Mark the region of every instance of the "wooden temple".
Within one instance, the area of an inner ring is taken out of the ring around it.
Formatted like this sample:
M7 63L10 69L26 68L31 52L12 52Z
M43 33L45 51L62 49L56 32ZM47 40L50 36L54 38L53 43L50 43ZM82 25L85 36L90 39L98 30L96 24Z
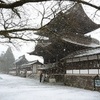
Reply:
M54 63L58 63L58 62L62 61L62 59L66 57L70 54L76 51L76 52L80 50L87 50L87 49L99 47L99 41L95 39L90 37L91 36L86 36L86 33L88 33L94 30L95 30L100 27L100 25L99 25L95 23L87 16L82 7L81 4L75 4L75 5L65 12L59 12L56 16L56 17L51 20L47 25L43 26L41 30L36 33L37 34L49 38L46 40L39 40L37 46L35 47L35 51L34 51L29 54L34 55L42 56L44 59L44 64Z
M48 74L48 75L52 76L56 78L56 81L62 81L68 85L80 87L84 88L93 89L93 83L91 83L91 81L96 74L100 75L100 43L99 41L95 39L90 37L91 36L86 36L86 34L100 28L100 25L95 23L88 17L83 9L82 5L76 3L76 4L65 12L60 12L47 24L41 28L41 30L35 33L41 36L48 38L49 39L43 39L39 40L37 45L36 46L34 51L29 54L31 55L35 55L42 56L44 59L44 68L39 68L39 70L41 70ZM86 77L86 82L87 86L89 87L84 86L84 84L80 85L77 78L82 79L84 79L79 81L83 81L85 79L83 76L85 76L87 75L88 77ZM81 76L82 75L83 75L81 78L77 77L76 76L75 78L76 74ZM93 70L97 71L95 72L97 73L92 73ZM87 84L88 80L91 84ZM91 73L91 77L89 77L89 76ZM67 77L69 76L67 75L73 75L71 76ZM73 78L74 76L74 80ZM77 82L77 86L76 84Z

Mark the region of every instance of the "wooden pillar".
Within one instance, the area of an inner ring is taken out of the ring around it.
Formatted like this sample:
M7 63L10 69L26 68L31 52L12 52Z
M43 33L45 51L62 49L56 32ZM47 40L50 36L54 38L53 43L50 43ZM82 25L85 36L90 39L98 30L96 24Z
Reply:
M64 69L64 74L66 74L66 61L65 59L62 65L62 66Z
M80 62L80 56L79 58L79 64ZM79 70L79 75L80 73L80 68ZM82 65L82 67L83 67L83 66Z
M67 58L65 61L66 66L64 64L65 67L65 74L67 74L67 68L66 68L68 66L67 62Z
M88 66L88 75L89 73L89 56L87 56Z
M97 62L98 73L99 75L99 68L98 67L100 67L100 66L98 66L99 64L99 55L97 55Z
M72 75L73 73L73 64L74 66L73 61L73 57L72 60Z
M16 65L16 77L17 75L18 69L16 64L15 67Z

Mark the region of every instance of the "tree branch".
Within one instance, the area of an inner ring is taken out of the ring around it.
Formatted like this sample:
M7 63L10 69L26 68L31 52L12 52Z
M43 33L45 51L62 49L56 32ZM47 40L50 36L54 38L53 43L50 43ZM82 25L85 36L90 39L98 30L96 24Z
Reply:
M97 6L88 2L81 0L68 0L71 1L84 4L92 7L96 9L100 10L100 6Z
M17 1L12 3L8 3L8 4L4 2L1 2L0 4L0 8L13 9L11 8L22 6L22 5L30 2L34 2L32 3L37 2L49 1L51 0L19 0L21 1ZM100 7L85 1L81 0L69 0L67 1L71 1L84 4L87 5L88 5L96 9L100 10ZM59 0L61 1L63 0Z
M7 30L2 30L0 31L0 35L5 35L3 36L8 35L8 33L16 32L27 31L37 31L41 29L42 28L35 29L37 28L25 28L21 29L17 29Z
M31 2L37 2L50 1L48 0L22 0L18 1L11 3L6 4L8 3L0 3L0 8L4 8L9 9L16 7L22 6L23 4Z

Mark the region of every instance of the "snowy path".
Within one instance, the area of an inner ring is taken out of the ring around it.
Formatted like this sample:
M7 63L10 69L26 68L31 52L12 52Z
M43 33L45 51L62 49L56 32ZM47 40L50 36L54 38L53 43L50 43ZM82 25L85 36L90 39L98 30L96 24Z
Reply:
M64 86L56 85L52 85L40 83L38 82L40 81L32 79L28 79L12 76L8 75L0 74L0 100L100 100L100 92L86 90L75 88Z

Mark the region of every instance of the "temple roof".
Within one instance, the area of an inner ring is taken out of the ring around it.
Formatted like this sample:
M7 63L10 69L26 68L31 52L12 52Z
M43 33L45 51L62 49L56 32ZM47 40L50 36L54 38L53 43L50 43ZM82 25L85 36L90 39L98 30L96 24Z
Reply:
M59 12L56 16L56 17L51 20L47 25L43 26L41 30L36 33L36 34L48 37L51 37L51 35L60 35L73 34L77 34L75 33L81 34L85 34L94 30L100 27L100 25L97 24L92 21L86 14L83 9L81 4L75 4L75 5L65 12L63 13L64 12Z
M75 4L74 6L65 12L59 12L56 16L56 17L51 20L47 25L43 26L41 30L36 33L36 34L50 38L49 39L48 41L44 43L42 42L37 44L36 48L35 46L35 51L31 52L30 54L34 55L43 56L44 60L44 63L49 63L47 62L54 63L56 61L58 61L64 57L65 57L71 53L75 51L82 50L82 49L98 47L99 45L99 41L90 37L83 35L94 30L100 27L100 25L98 25L95 23L87 16L82 7L81 4Z
M100 47L96 47L98 48L91 48L77 51L70 54L65 58L70 58L79 57L92 55L100 54Z
M38 43L36 47L35 46L35 51L34 51L29 54L41 56L45 59L46 62L48 62L47 60L53 60L50 62L56 62L54 61L59 60L71 53L75 51L88 48L92 48L100 46L99 43L100 42L88 36L83 36L76 34L77 35L71 34L73 35L67 35L63 37L63 36L55 38L55 40L53 40L50 42L49 40L43 43L43 41L39 43L38 41Z
M31 52L30 54L41 56L44 58L44 63L49 62L53 63L54 62L61 59L62 58L66 56L74 51L78 51L77 50L88 48L85 46L83 46L75 44L68 42L63 42L65 41L60 42L62 41L60 40L57 41L56 39L56 42L51 43L53 44L48 44L50 45L43 47L45 46L40 45L40 44L36 46L35 51Z

